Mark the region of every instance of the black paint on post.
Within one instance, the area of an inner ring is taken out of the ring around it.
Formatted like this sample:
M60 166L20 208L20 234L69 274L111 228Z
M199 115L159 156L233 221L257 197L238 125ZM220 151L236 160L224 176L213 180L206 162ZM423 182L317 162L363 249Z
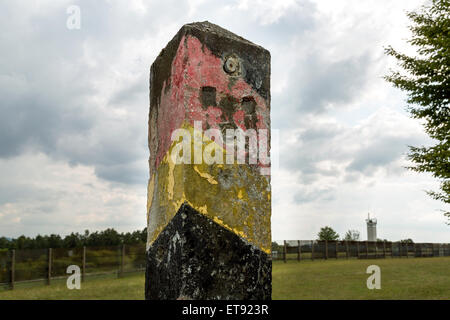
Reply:
M234 233L221 226L197 211L185 203L180 208L175 216L161 233L147 252L146 289L146 299L161 300L171 299L188 300L198 300L213 299L228 300L232 299L245 300L266 300L271 299L271 259L269 255L248 243Z

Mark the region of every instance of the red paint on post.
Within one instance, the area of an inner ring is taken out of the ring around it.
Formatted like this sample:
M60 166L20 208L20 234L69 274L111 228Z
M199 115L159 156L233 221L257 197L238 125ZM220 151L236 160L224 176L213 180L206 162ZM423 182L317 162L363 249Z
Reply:
M172 64L171 76L163 86L158 113L158 150L155 161L155 170L168 151L172 143L170 139L172 132L181 127L184 121L193 126L195 121L202 121L203 129L212 128L219 129L222 122L233 121L236 126L244 131L248 129L245 124L245 111L240 109L241 105L240 97L252 97L256 103L255 110L257 118L255 129L267 129L269 114L265 100L247 83L240 77L235 79L234 83L230 81L230 76L223 70L223 60L211 53L197 38L190 36L183 36ZM217 103L223 98L228 96L237 99L237 110L232 110L232 119L228 119L228 117L220 107L210 106L206 108L202 105L200 94L201 88L208 86L215 87L217 95ZM167 86L171 86L168 91Z

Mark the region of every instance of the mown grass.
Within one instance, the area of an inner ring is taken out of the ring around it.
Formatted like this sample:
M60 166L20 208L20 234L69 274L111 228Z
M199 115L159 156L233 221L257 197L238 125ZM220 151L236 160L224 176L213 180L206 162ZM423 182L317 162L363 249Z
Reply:
M286 263L277 260L273 265L273 299L450 299L450 257L445 257L434 258L411 258L364 260L321 260L296 262L291 260ZM370 275L366 273L367 267L372 264L380 266L381 272L381 290L367 290L366 280Z
M30 284L18 284L14 290L0 291L0 300L12 299L15 300L139 300L144 299L144 274L142 272L126 275L120 279L115 274L88 278L81 285L81 290L69 290L66 285L66 280L53 280L50 286L43 284L30 286Z
M273 299L450 299L450 257L440 258L392 259L364 260L338 260L292 261L285 263L278 261L273 261ZM0 291L0 299L111 299L115 300L128 299L144 299L144 275L140 273L130 275L120 278L109 276L98 278L89 278L82 285L81 290L68 290L64 281L53 281L51 286L42 285L26 286L21 284L13 291ZM378 265L381 269L381 290L369 290L366 286L366 281L369 276L366 272L367 267L372 264Z

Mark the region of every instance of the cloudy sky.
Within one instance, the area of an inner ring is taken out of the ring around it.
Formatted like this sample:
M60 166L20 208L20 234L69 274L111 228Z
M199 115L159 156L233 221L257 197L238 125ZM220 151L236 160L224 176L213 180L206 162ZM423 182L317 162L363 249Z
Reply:
M321 226L329 225L342 235L349 229L358 229L365 240L365 219L368 211L378 219L378 237L393 240L412 238L416 241L450 242L450 229L441 211L443 204L430 199L423 190L437 189L438 184L429 175L410 172L405 169L407 145L430 144L420 124L405 113L405 94L393 88L381 78L396 62L384 55L383 48L389 44L408 53L413 53L405 42L409 35L405 12L419 7L423 1L245 1L185 1L74 1L1 1L0 6L0 208L0 236L16 237L22 234L33 236L39 234L81 232L86 229L97 230L113 227L122 232L145 228L146 222L146 186L148 178L148 156L147 139L149 66L162 49L184 23L209 20L270 50L272 57L272 128L279 130L280 165L273 176L273 202L272 223L273 239L310 239L315 237ZM67 29L68 7L78 5L81 11L81 29Z

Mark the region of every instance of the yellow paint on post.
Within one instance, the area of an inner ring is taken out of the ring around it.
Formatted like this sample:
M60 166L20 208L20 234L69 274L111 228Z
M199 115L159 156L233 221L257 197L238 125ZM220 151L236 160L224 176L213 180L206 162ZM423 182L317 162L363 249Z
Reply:
M155 176L153 173L148 184L148 188L147 208L147 225L149 221L149 214L152 203L154 191L155 180Z
M194 166L194 170L202 177L206 179L207 179L207 181L211 184L217 184L219 183L215 180L214 179L210 174L203 172L201 172L199 171L197 166Z
M172 151L178 142L174 142L154 173L149 183L148 206L149 225L147 246L151 246L160 233L173 217L183 203L187 203L196 210L214 221L267 253L271 253L270 215L271 211L269 178L260 174L259 167L242 164L175 164L171 156ZM189 130L193 138L193 127L184 123L183 128ZM225 160L226 158L226 150L222 149ZM192 138L191 150L194 150ZM203 153L206 144L202 144Z

